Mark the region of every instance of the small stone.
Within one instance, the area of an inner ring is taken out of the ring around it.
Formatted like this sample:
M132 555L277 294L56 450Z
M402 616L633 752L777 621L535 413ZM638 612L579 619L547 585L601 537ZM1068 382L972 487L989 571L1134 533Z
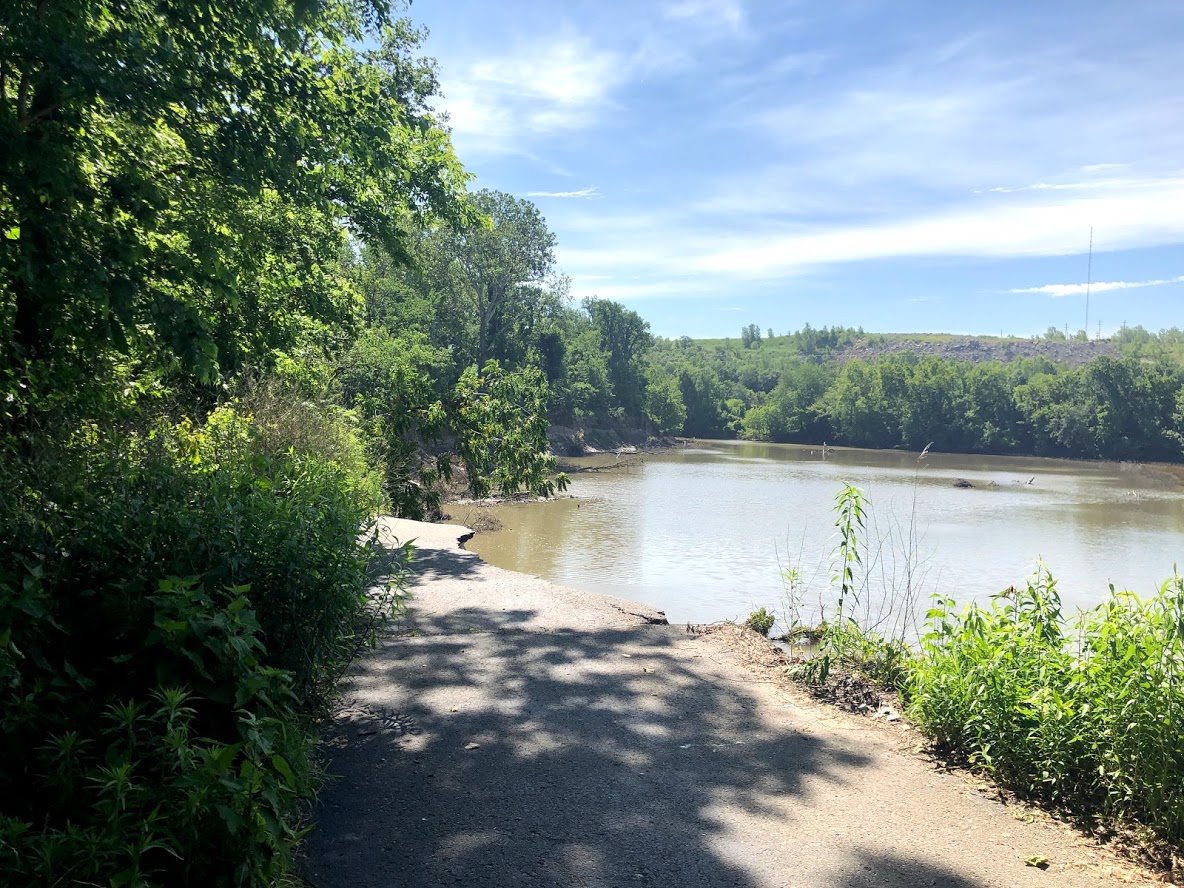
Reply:
M470 742L464 746L465 750L470 751L475 750L480 748L480 744L475 742Z

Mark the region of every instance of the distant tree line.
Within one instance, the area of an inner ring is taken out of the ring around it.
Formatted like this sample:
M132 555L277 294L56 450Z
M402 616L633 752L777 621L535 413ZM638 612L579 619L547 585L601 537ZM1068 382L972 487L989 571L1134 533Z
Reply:
M685 340L659 340L649 359L677 381L686 411L683 432L695 436L733 436L781 442L830 443L862 447L920 449L929 444L948 452L1011 454L1141 460L1178 460L1184 452L1184 368L1176 358L1184 336L1174 329L1155 335L1134 327L1115 339L1124 355L1099 358L1075 370L1038 358L1002 363L972 363L908 353L889 354L873 360L829 361L829 356L863 332L838 328L817 330L807 327L779 340L779 350L743 348Z

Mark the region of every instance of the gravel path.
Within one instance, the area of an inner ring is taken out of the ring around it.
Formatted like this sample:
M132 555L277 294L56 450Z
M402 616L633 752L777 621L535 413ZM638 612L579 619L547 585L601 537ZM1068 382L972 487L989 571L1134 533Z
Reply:
M643 605L585 593L489 566L456 545L466 528L391 520L384 529L391 537L418 539L418 574L407 632L388 637L359 663L345 684L346 703L328 743L334 779L322 789L316 827L306 841L305 877L317 888L380 886L761 886L952 886L1095 886L1119 881L1112 861L1057 823L1025 821L954 774L943 773L909 751L917 739L905 729L845 715L774 683L741 664L720 637L647 622L658 615ZM1024 863L1034 855L1050 861L1044 871Z

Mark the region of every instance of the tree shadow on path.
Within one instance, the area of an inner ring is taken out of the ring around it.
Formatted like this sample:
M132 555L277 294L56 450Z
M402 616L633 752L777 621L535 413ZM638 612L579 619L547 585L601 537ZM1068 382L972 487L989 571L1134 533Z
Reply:
M440 634L390 638L359 664L345 692L351 699L330 742L329 772L338 775L322 791L316 826L306 843L306 875L316 888L449 885L528 886L753 886L806 884L785 867L795 854L771 834L804 817L804 802L833 784L857 780L866 758L809 734L773 727L762 716L752 687L704 666L696 640L667 626L606 627L588 631L528 631L520 628L535 612L468 607L432 622ZM847 884L973 886L970 882L869 857ZM448 554L436 552L432 570L448 571ZM461 553L453 577L470 571ZM809 822L796 823L802 834L810 833Z
M928 862L904 858L893 854L875 853L861 850L853 852L846 866L849 872L834 884L834 888L981 888L982 883Z

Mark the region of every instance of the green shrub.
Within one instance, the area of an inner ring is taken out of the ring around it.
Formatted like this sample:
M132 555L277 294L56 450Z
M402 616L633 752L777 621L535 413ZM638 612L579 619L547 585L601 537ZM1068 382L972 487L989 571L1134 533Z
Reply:
M768 612L766 608L762 607L750 614L746 620L744 625L764 636L768 635L774 624L775 620L774 616Z
M898 691L906 687L914 652L903 639L886 637L876 631L863 628L852 618L841 622L827 623L822 627L821 640L825 652L836 663L871 680L883 687Z
M987 608L972 606L957 614L950 600L940 600L929 615L929 631L923 641L924 654L911 666L909 715L935 740L1017 790L1073 812L1143 823L1177 846L1184 838L1184 681L1184 578L1174 577L1149 601L1129 593L1114 593L1106 603L1066 625L1053 578L1043 568L1026 587L1005 591Z
M377 503L361 447L346 415L274 399L258 401L258 421L231 407L217 409L204 421L157 422L145 430L89 427L10 444L0 483L0 870L19 884L95 882L116 885L262 885L282 874L299 829L292 816L295 800L313 790L315 773L309 755L314 724L376 606L367 594L375 543L365 543L367 523Z

